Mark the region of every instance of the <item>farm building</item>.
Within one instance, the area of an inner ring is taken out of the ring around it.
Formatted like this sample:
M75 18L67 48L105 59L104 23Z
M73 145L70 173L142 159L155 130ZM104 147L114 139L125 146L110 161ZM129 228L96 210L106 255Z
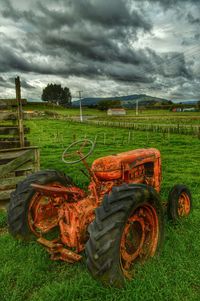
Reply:
M177 107L175 108L174 109L173 107L172 112L195 112L197 109L194 107L187 108L181 107Z
M183 112L195 112L196 110L196 108L194 107L190 107L192 108L185 108L184 107Z
M111 108L107 110L107 115L112 116L122 116L126 115L126 110L122 108Z
M182 112L182 108L178 107L176 107L172 109L172 112Z

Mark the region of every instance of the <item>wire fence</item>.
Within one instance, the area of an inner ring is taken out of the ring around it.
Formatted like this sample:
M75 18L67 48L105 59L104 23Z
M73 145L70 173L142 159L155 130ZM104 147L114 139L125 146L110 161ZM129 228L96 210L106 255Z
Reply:
M158 132L164 133L170 135L168 134L172 133L187 135L191 135L196 136L199 140L200 138L200 125L196 125L178 124L156 124L138 123L126 122L108 121L88 120L84 120L83 123L88 124L95 125L101 127L103 126L106 127L126 128L128 129L141 131ZM76 122L80 122L82 121L76 120ZM75 120L70 120L73 121Z

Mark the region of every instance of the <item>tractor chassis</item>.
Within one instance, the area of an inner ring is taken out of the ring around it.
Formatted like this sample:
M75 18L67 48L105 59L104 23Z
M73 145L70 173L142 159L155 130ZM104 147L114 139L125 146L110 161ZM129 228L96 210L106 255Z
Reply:
M37 201L38 204L36 208L30 204L30 209L34 211L34 219L33 221L29 215L29 225L31 229L38 238L37 242L44 246L51 255L51 260L62 260L71 263L81 260L82 256L77 254L84 250L86 242L88 238L87 228L90 223L94 220L95 216L94 212L97 206L99 206L99 201L96 190L96 183L91 182L89 190L91 192L89 196L86 196L84 191L79 188L74 186L70 187L60 187L52 185L40 185L34 183L30 185L37 191L32 201L33 205L38 197L42 200ZM42 236L52 230L55 226L59 226L60 230L60 236L51 240L47 239ZM47 203L45 200L46 198L51 201Z
M86 192L74 185L70 177L61 172L54 170L41 171L30 176L18 185L16 191L11 194L11 200L8 214L9 230L15 237L29 238L33 234L37 237L37 241L50 253L52 260L61 260L71 263L80 261L82 257L80 253L86 248L87 266L93 277L100 280L107 285L112 285L120 287L124 284L125 278L132 278L131 266L137 260L142 262L151 257L160 249L163 239L164 224L163 211L176 223L181 217L189 215L192 204L191 194L188 188L182 184L175 185L170 191L167 202L163 203L160 199L161 173L161 163L160 152L155 149L140 149L96 159L90 168L85 159L94 148L94 144L89 140L73 142L63 153L62 158L65 163L72 164L82 161L90 177L90 183ZM73 153L81 158L77 160L66 160L70 148L81 143L79 150ZM82 151L88 142L92 147L85 156Z
M60 260L65 261L69 263L73 263L82 259L82 256L64 247L63 244L60 243L55 240L50 241L42 237L41 237L37 239L37 242L44 246L49 254L51 255L51 260Z

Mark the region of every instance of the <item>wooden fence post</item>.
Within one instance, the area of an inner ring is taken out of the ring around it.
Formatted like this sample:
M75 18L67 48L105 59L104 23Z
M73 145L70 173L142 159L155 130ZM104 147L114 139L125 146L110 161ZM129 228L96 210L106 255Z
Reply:
M128 135L128 144L130 144L131 136L131 132L129 130Z
M24 147L24 136L23 119L23 112L22 108L21 93L21 87L20 80L19 76L16 78L15 79L16 96L16 97L18 108L18 121L19 133L20 143L20 147Z
M104 146L106 143L106 133L104 133Z

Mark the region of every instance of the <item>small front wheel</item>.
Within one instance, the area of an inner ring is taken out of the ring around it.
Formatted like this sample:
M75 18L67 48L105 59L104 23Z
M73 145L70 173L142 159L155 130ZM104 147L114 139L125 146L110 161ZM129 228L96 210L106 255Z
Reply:
M192 199L190 191L187 187L187 186L180 184L178 184L173 187L169 193L168 200L168 208L167 206L168 217L174 221L175 222L179 220L183 217L187 217L190 213L192 208Z

